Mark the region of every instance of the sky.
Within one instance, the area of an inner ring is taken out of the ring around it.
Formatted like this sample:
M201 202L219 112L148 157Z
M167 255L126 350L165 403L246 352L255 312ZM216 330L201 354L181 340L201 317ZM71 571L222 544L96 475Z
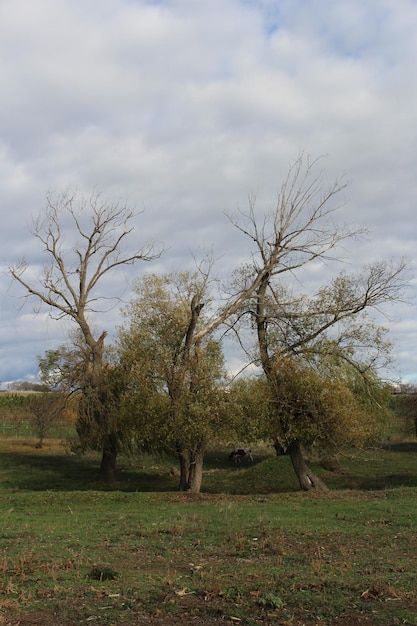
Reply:
M33 380L37 371L37 356L65 342L69 327L51 319L46 309L36 313L7 274L7 268L25 256L33 272L45 263L44 253L30 232L31 221L43 210L47 193L76 189L81 196L98 189L110 201L124 200L138 212L133 235L134 247L150 237L167 249L159 261L135 266L109 285L125 301L129 300L131 280L142 273L189 269L193 259L211 249L221 274L249 258L248 246L224 214L248 207L248 196L256 195L258 211L271 209L290 164L301 152L322 158L326 182L344 175L350 182L340 209L340 220L369 228L368 239L353 242L344 252L346 269L378 259L408 257L410 282L402 301L385 309L383 320L394 343L395 370L389 376L417 384L416 260L417 218L417 2L413 0L221 0L1 0L0 7L0 204L2 221L0 255L0 380L3 386L14 380ZM118 305L96 322L109 329L121 323ZM326 281L327 267L310 279Z

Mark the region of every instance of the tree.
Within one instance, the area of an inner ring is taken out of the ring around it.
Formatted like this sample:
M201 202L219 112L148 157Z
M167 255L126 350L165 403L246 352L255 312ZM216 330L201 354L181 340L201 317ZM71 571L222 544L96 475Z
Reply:
M40 241L48 260L35 279L27 275L28 264L24 259L9 268L10 275L25 289L26 296L34 299L38 306L45 304L49 309L51 317L58 319L66 318L72 321L80 332L83 342L84 377L80 382L85 402L80 403L80 410L86 412L79 417L82 422L100 425L102 436L100 443L102 454L99 479L109 481L114 480L117 451L114 434L102 426L109 423L108 411L103 411L103 374L105 341L108 331L95 332L93 317L105 304L116 299L116 295L108 297L105 293L105 280L110 273L115 274L117 270L140 261L149 261L160 256L161 250L157 250L151 242L146 243L142 248L131 253L122 254L122 248L133 229L131 225L135 213L122 203L109 203L97 192L87 199L67 192L61 194L48 194L46 208L33 223L31 232Z
M403 428L405 433L410 434L413 432L417 438L417 386L409 383L407 384L400 384L396 390L392 392L391 401L391 405L393 413L399 420L403 422Z
M342 450L371 444L384 433L387 424L389 393L387 387L368 372L366 379L354 368L347 366L346 377L341 374L332 376L312 366L299 357L285 356L275 363L274 388L270 390L270 400L265 423L266 431L283 449L288 451L301 487L306 490L313 488L326 489L325 485L311 470L305 462L302 454L294 454L293 447L302 445L304 449L313 450L322 457L334 460Z
M139 443L153 449L166 450L177 455L180 466L180 489L197 493L201 488L204 452L208 443L218 438L227 427L226 414L226 381L220 344L207 334L196 341L195 336L205 323L203 312L208 296L206 283L201 274L173 273L160 277L150 274L135 283L134 296L125 312L127 323L119 332L120 364L128 374L129 390L126 395L125 412L136 415Z
M46 436L51 429L60 421L64 421L67 414L67 396L61 392L57 391L43 391L32 393L28 399L28 409L37 432L38 436L37 448L42 448Z
M336 249L342 242L358 235L360 231L336 223L333 218L337 207L333 202L346 185L342 180L325 189L322 174L315 174L317 163L301 155L292 166L282 186L275 208L258 220L255 209L255 199L251 199L248 213L242 213L232 220L236 227L255 244L252 262L238 272L236 279L243 293L247 292L247 285L256 285L233 320L229 318L229 327L239 334L241 322L249 316L257 338L256 362L261 366L269 385L274 413L280 415L280 431L302 488L306 489L323 487L321 481L308 469L303 457L302 444L310 440L307 422L319 427L332 404L327 401L323 404L323 394L340 400L343 389L330 384L331 377L341 370L342 363L362 377L368 396L372 398L375 369L389 357L389 345L382 329L369 319L367 312L399 298L404 284L405 261L397 263L378 261L365 267L358 273L350 275L343 271L328 285L311 294L294 295L289 285L295 276L298 286L303 284L303 269L311 262L337 260ZM322 397L320 403L312 410L318 392ZM313 370L322 368L322 378L315 374ZM310 397L307 390L311 387L315 393ZM282 396L284 390L284 411Z

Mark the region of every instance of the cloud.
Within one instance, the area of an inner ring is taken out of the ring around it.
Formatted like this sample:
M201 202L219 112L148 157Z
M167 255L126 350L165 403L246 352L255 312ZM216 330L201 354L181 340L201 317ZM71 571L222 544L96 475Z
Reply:
M164 242L169 251L155 266L160 272L193 264L189 251L213 248L223 273L251 255L244 241L225 218L224 212L247 207L248 194L256 194L258 210L268 210L276 200L277 192L290 162L302 148L314 156L324 154L328 181L343 174L352 181L342 200L341 220L370 226L369 242L354 243L344 256L353 265L377 256L394 257L405 254L415 261L415 216L417 144L417 91L413 79L417 55L417 7L412 0L336 3L329 0L214 0L204 3L187 0L38 0L4 0L0 7L0 197L4 220L0 264L3 268L23 255L36 264L42 264L42 252L26 228L44 205L48 188L60 191L76 186L82 194L100 188L108 198L126 200L138 209L136 236ZM5 338L0 366L0 379L33 373L33 364L26 370L18 354L37 354L37 342L16 332L27 323L16 310L7 277L0 276L3 338L15 337L12 353ZM399 365L405 371L415 364L400 346L407 345L407 331L392 326L399 343ZM401 311L405 321L414 317L416 285L412 285L412 306ZM60 334L48 327L48 341L58 339Z

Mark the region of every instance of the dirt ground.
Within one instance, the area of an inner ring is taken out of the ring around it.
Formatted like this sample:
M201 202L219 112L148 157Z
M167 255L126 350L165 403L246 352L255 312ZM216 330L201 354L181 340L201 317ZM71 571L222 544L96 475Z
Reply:
M0 626L81 626L81 624L92 624L96 626L118 626L123 624L127 626L225 626L233 624L237 626L245 626L246 620L235 617L213 618L185 615L163 615L159 616L131 615L121 622L115 623L106 621L101 621L99 617L78 620L62 621L59 615L59 609L53 613L46 613L42 610L28 612L4 611L0 612ZM316 619L308 615L293 616L290 620L283 620L278 616L266 615L255 622L262 626L381 626L381 621L377 622L372 614L351 613L329 620ZM249 624L254 624L253 617Z

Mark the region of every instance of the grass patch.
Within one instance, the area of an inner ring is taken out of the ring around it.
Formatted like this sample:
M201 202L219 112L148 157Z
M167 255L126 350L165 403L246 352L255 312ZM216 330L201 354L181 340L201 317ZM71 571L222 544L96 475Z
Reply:
M178 478L171 475L173 458L144 456L134 461L121 458L117 485L104 489L95 480L98 464L98 456L79 457L68 455L58 441L48 440L42 450L33 448L35 440L6 440L0 441L0 623L25 626L36 624L152 624L258 624L375 626L416 623L417 599L415 580L417 545L416 524L417 456L413 441L400 442L343 461L343 472L328 472L315 465L332 490L324 494L299 493L288 458L277 458L264 448L255 451L255 463L242 465L229 464L226 450L207 454L202 494L194 496L177 492Z
M352 614L359 620L370 613L374 624L395 624L398 613L411 624L412 611L416 608L415 581L416 550L414 492L405 488L376 494L348 493L315 497L299 493L264 497L192 496L173 494L79 492L13 493L4 497L0 528L2 588L2 597L16 609L53 611L56 604L65 601L69 623L79 623L98 615L103 623L134 623L143 615L160 615L167 619L181 616L184 611L208 619L213 612L243 621L277 619L284 623L314 624L323 619L339 619Z

